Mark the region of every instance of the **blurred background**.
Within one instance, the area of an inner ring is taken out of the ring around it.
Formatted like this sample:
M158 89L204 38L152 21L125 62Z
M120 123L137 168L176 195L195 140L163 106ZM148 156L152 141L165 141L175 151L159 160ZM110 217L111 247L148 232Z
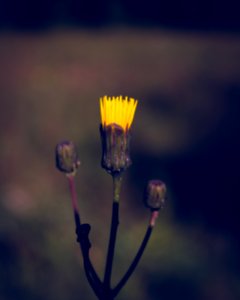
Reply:
M82 220L91 224L92 260L102 277L109 232L112 193L111 178L100 166L101 150L99 131L99 97L105 95L128 95L139 100L132 131L131 152L133 164L125 174L122 193L120 223L115 260L113 284L117 283L134 257L145 231L150 212L142 205L144 187L149 179L160 178L168 185L168 198L142 260L136 271L117 299L160 300L187 299L196 300L234 300L240 298L239 170L240 166L239 119L240 97L240 22L237 1L171 1L165 2L150 0L146 2L132 0L96 1L58 1L0 0L0 171L0 300L64 300L95 299L83 272L81 255L76 241L67 182L64 176L54 168L54 147L60 140L71 139L77 144L81 161L81 165L76 179Z

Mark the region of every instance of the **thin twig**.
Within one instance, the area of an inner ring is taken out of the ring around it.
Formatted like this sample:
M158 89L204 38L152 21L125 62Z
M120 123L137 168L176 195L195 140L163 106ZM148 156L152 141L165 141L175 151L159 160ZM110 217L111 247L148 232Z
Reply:
M132 274L136 268L141 258L146 247L152 232L153 228L155 224L156 219L158 215L158 212L154 211L153 211L151 215L150 221L144 237L139 249L136 255L129 268L123 277L117 285L113 290L113 296L115 297L120 291L127 282Z

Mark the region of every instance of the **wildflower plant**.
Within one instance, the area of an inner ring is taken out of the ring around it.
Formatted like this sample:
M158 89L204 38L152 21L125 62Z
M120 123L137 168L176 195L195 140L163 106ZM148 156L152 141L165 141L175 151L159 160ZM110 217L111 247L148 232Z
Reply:
M77 242L79 243L82 253L84 270L88 281L96 296L100 300L112 300L116 297L127 282L137 266L145 249L150 237L160 210L163 206L166 192L166 186L161 180L153 180L149 181L146 187L144 197L144 203L150 210L150 217L146 232L134 259L116 286L112 287L111 281L116 239L119 222L119 213L120 193L123 174L131 164L130 151L131 126L133 121L138 101L132 98L124 97L109 97L105 96L100 99L100 114L101 118L100 131L102 146L102 155L101 166L111 175L113 182L113 193L112 216L104 277L103 279L100 278L91 262L90 253L91 244L89 238L89 233L91 228L89 224L82 224L78 207L77 196L75 185L75 176L80 163L75 145L70 141L64 141L59 143L56 147L56 167L62 172L66 174L69 184L76 228Z

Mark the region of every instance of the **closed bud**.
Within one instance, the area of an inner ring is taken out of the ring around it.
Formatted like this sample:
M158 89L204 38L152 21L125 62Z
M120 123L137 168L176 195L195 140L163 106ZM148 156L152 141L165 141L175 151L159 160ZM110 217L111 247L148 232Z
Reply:
M152 180L150 181L149 181L145 191L144 200L145 205L152 210L160 210L163 206L165 201L166 191L166 186L162 181L158 180Z
M112 123L103 128L101 124L100 129L102 144L102 167L112 174L120 173L126 169L131 165L131 161L129 153L130 134L129 130L125 130L120 126L114 123Z
M76 173L78 166L79 168L80 163L77 152L76 148L73 142L69 141L64 141L57 144L55 153L56 161L56 166L60 171L70 175L74 175Z

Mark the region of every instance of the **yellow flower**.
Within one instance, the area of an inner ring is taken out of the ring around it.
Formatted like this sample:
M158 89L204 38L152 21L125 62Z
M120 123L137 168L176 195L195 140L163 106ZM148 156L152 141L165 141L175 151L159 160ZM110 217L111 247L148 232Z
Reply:
M133 120L137 105L137 100L127 97L123 98L122 96L114 97L109 97L105 96L100 99L101 124L100 130L102 145L102 166L108 172L114 176L121 173L125 170L131 165L130 152L130 128Z
M100 99L100 103L101 121L102 125L104 128L109 125L112 124L116 124L121 127L125 131L127 131L131 127L136 109L138 101L132 98L128 98L128 97L123 98L122 96L114 97L109 97L105 96L101 98Z

